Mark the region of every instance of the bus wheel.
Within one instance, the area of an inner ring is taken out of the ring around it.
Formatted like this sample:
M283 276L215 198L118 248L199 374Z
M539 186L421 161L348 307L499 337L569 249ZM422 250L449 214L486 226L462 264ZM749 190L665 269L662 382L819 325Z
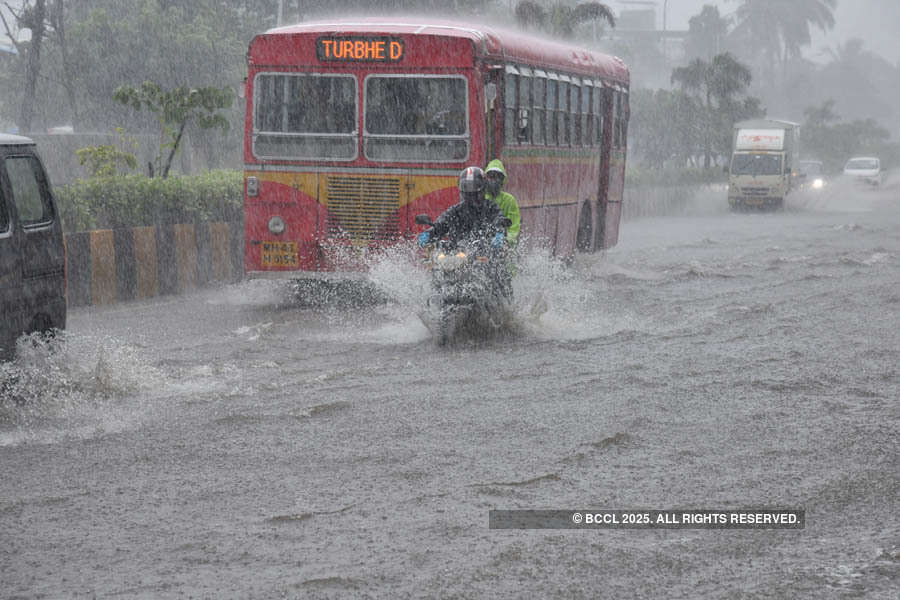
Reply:
M592 214L590 204L585 202L582 209L579 221L576 237L576 250L584 252L590 251L592 235Z

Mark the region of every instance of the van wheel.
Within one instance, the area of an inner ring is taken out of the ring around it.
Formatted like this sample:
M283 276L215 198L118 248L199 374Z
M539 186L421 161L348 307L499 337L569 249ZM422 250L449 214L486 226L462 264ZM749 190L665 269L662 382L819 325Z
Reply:
M27 333L33 333L38 332L44 334L52 334L53 329L52 326L52 322L49 316L45 314L37 314L32 320L26 332Z
M585 202L582 209L576 236L576 249L582 252L586 252L590 250L592 237L592 214L590 204Z

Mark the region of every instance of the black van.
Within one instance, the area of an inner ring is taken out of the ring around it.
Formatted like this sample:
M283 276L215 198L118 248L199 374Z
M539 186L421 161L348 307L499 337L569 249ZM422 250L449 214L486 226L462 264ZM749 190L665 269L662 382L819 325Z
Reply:
M0 360L10 359L14 356L16 339L24 333L45 332L65 328L67 307L66 296L64 240L59 216L52 196L50 183L32 140L21 136L0 134L0 236Z

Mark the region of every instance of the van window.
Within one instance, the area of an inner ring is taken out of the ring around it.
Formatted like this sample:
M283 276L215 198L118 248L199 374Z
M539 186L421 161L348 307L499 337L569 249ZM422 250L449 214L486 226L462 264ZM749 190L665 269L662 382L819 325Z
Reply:
M53 212L48 198L42 194L39 175L41 167L36 158L28 156L7 157L4 162L11 189L14 203L22 225L26 226L49 222L53 217Z
M9 218L6 206L6 200L0 196L0 234L6 233L9 229Z

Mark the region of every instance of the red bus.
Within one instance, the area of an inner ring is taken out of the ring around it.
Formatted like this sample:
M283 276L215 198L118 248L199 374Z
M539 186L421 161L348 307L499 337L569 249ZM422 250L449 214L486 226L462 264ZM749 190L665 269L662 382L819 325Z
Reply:
M428 213L433 219L458 200L457 181L461 169L500 157L510 175L505 189L517 196L522 218L521 239L546 243L557 257L572 258L576 249L590 253L617 243L625 167L629 72L622 60L521 33L446 21L385 18L309 23L277 28L255 37L249 45L245 134L245 265L248 276L303 277L349 276L364 269L366 253L414 237L422 228L414 223L415 214Z

